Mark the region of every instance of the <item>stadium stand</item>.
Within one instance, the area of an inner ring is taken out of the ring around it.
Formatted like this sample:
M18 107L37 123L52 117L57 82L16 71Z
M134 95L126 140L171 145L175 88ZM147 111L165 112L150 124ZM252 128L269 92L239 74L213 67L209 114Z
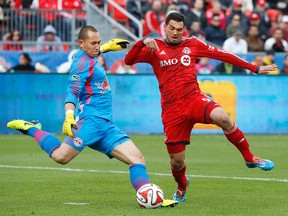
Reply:
M20 0L11 0L0 3L0 38L1 36L0 46L3 50L10 46L22 47L23 51L31 52L36 51L36 40L41 34L47 24L52 24L56 30L63 43L63 50L66 53L77 47L77 34L80 27L86 24L94 25L103 32L103 42L114 37L119 37L127 39L132 43L143 36L143 28L142 34L134 31L130 26L132 14L126 11L126 5L128 0L31 0L24 1ZM208 1L201 0L204 5L203 12L206 16L208 25L210 24L213 14L218 11L221 15L222 23L221 27L225 32L236 9L246 19L241 21L244 28L243 38L247 37L250 26L257 25L260 30L258 37L264 42L272 35L272 30L280 25L280 27L288 29L286 20L284 23L282 17L288 18L288 3L284 1L260 0L251 1L235 0L225 1L219 0L214 6L212 0ZM166 13L168 6L173 3L180 9L183 9L183 5L189 5L192 11L195 0L161 0L163 5L162 9L162 13ZM9 32L17 28L23 39L24 40L16 41L8 38ZM152 0L147 1L141 0L137 0L146 6L141 8L144 15L151 8ZM263 37L262 26L267 26L262 17L263 14L266 14L271 24L267 31L265 30L266 35ZM260 23L256 25L251 16L256 13L260 15ZM256 53L248 53L245 58L252 61ZM278 54L283 61L286 50L281 53L275 53L276 61ZM287 31L283 31L285 41L287 41ZM121 7L124 11L115 8L115 4ZM141 68L136 71L147 70L146 66ZM200 25L202 33L204 27ZM264 49L260 54L264 56ZM217 65L212 61L212 66ZM4 2L10 2L9 5ZM109 66L109 57L107 63Z

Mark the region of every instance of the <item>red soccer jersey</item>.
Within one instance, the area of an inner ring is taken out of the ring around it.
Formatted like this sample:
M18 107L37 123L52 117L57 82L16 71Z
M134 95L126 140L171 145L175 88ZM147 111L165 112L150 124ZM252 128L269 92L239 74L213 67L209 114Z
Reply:
M195 70L196 60L199 57L206 57L220 60L241 67L248 69L254 72L257 70L257 66L251 64L231 53L219 49L205 43L195 37L183 38L181 44L177 45L169 45L163 40L155 39L160 50L151 53L141 40L135 43L131 49L127 54L125 58L125 64L130 65L140 62L145 62L151 64L159 83L159 87L161 95L161 100L162 108L165 108L169 104L177 102L184 99L189 99L195 96L195 94L200 93L200 91Z

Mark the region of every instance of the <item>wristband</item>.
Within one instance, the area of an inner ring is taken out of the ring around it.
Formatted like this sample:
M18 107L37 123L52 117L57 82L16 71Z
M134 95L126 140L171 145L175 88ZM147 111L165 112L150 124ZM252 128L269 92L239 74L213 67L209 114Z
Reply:
M258 73L260 69L260 67L259 65L256 69L255 73L259 74Z
M67 110L66 112L66 116L68 114L74 114L74 110Z

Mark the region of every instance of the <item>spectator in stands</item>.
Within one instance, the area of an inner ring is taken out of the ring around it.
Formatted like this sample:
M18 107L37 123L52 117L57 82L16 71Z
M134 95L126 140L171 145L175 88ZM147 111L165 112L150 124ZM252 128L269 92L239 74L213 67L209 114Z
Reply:
M44 30L44 35L39 36L37 40L36 52L37 51L63 51L63 47L61 39L57 36L56 37L56 32L55 28L51 25L47 25Z
M112 72L110 73L125 74L135 74L137 73L137 69L135 65L129 66L131 65L126 65L124 61L124 59L120 59L116 61L112 64L110 71Z
M179 12L185 15L186 16L190 9L189 1L185 0L173 0L172 3L172 4L176 4Z
M211 21L211 24L207 26L204 30L206 36L206 40L214 44L215 45L222 47L223 44L226 39L226 35L225 31L220 28L220 17L218 14L214 14Z
M35 71L35 67L31 65L32 60L28 53L22 53L19 58L19 64L9 69L8 72L15 73L20 73L24 72L29 73L34 73Z
M288 42L288 15L284 15L283 17L282 15L281 21L276 25L271 28L269 32L269 35L272 36L275 29L279 28L282 29L283 35L283 39Z
M262 42L266 41L269 36L268 31L269 31L263 23L261 23L261 21L260 17L257 13L253 12L249 17L249 23L247 31L248 33L248 31L252 25L255 26L257 26L258 30L258 36L264 41Z
M232 21L230 25L226 28L226 37L228 38L232 37L234 32L237 31L241 31L243 36L245 34L245 30L243 26L241 24L241 18L238 14L234 14L233 18L232 16Z
M232 7L232 0L218 0L221 4L221 10L225 12L226 11L230 8Z
M288 54L286 54L285 57L282 70L281 69L281 74L288 74Z
M194 21L200 21L201 25L201 26L203 29L207 27L207 19L205 13L204 9L203 11L204 5L204 1L202 0L195 0L193 4L190 5L190 9L186 16L185 21L186 22L185 25L188 31L190 30L191 23Z
M268 8L268 6L266 0L258 0L256 6L255 10L253 11L256 12L260 17L260 21L262 25L265 25L263 26L267 29L270 29L271 27L271 21L269 16L266 12L266 11Z
M264 64L262 59L263 59L262 55L259 54L255 55L255 56L253 60L253 62L250 62L254 65L259 66L263 66Z
M162 11L162 4L161 0L153 0L151 4L151 9L147 11L144 17L144 24L143 26L144 36L155 37L159 37L160 35L160 28L161 24L166 17L164 13Z
M234 0L233 3L233 7L231 12L228 16L226 20L227 27L228 26L232 23L232 19L236 13L237 14L241 17L240 18L242 27L246 30L248 26L249 21L248 18L242 10L242 1L240 0Z
M209 58L205 57L202 57L196 65L195 68L197 74L211 74L213 70L213 66L209 63Z
M213 14L219 14L220 18L220 28L224 30L225 30L227 25L226 24L226 16L224 12L224 11L221 10L221 4L220 2L216 0L217 1L213 1L213 5L212 8L206 10L205 15L206 15L207 23L210 24L211 24L211 21Z
M256 1L254 0L241 0L242 4L242 11L246 14L248 14L252 12L254 8L253 3L253 1Z
M264 43L262 39L261 40L259 36L259 31L257 27L258 26L251 25L248 31L248 36L246 37L246 41L248 45L248 52L263 52L264 50Z
M2 50L12 50L16 51L23 50L23 44L22 46L23 38L21 36L20 31L17 29L15 29L11 31L5 40L5 42L2 48L4 49ZM9 42L13 42L13 45L12 43L10 44ZM9 43L6 43L7 42Z
M263 64L263 65L267 65L274 64L275 62L275 52L272 50L268 50L267 52L266 50L266 55L262 58ZM279 70L277 69L273 71L270 71L269 75L270 74L279 74Z
M128 0L126 7L127 11L133 15L136 18L143 23L144 23L144 12L143 8L146 3L147 5L146 1L140 0ZM134 30L135 35L139 36L139 28L138 24L133 21L129 19L129 24Z
M246 74L246 70L243 68L235 66L231 64L224 62L219 63L215 68L214 67L213 74Z
M275 52L284 52L288 51L288 43L283 38L283 30L279 28L276 28L273 33L273 36L266 40L264 44L264 48L266 51L271 50L273 50Z
M242 31L238 30L235 30L232 37L228 38L224 41L223 48L225 50L231 52L235 54L247 54L248 48L247 42L242 38L243 34Z
M275 17L274 23L272 23L272 28L279 25L282 21L284 14L283 13L279 11L279 12Z
M190 36L194 36L201 40L205 41L206 40L205 33L201 28L201 23L198 21L194 21L191 23L189 36L192 37Z

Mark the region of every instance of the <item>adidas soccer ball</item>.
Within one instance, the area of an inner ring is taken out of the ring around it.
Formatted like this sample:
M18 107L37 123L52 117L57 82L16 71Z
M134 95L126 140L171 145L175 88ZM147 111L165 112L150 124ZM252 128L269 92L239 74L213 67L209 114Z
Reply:
M161 206L163 202L164 198L164 194L161 188L158 186L154 184L146 184L139 188L139 189L136 194L137 201L139 205L140 206L146 208L156 208Z

